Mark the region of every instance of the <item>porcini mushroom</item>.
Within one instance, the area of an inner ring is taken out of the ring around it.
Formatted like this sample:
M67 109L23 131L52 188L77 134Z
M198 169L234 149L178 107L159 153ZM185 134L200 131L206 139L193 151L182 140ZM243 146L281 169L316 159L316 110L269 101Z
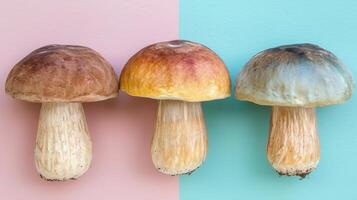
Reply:
M160 172L170 175L177 175L190 173L201 165L205 158L207 150L207 139L204 118L200 102L225 98L230 96L230 78L225 65L218 55L208 48L200 44L188 41L180 40L164 42L157 43L146 47L131 57L125 66L121 74L120 81L120 89L130 95L151 98L160 100L157 115L156 127L151 146L151 152L152 160L155 166Z
M239 74L236 81L235 94L237 99L250 101L257 104L264 105L273 106L271 115L269 140L267 146L267 158L275 170L282 175L294 175L304 177L317 167L320 157L320 150L316 124L316 117L314 107L342 103L350 98L353 92L354 84L351 74L335 55L328 51L318 46L311 44L297 44L277 47L260 52L250 60Z
M103 100L117 96L117 81L115 73L111 65L95 51L86 47L65 45L47 45L32 52L15 65L7 77L5 89L6 93L17 99L23 100L31 102L42 103L39 120L34 157L37 170L41 177L46 180L55 180L60 181L77 178L86 172L90 165L92 157L92 147L85 116L81 102L90 102Z

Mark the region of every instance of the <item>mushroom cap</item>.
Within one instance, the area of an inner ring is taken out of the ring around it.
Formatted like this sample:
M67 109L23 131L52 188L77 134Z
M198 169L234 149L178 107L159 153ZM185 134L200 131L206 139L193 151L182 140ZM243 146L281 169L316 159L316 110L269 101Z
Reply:
M217 54L208 48L200 44L188 41L180 40L173 40L175 41L162 42L151 45L144 48L134 55L126 64L121 74L120 81L120 89L130 95L135 96L146 97L156 99L167 99L188 101L192 102L205 101L216 99L221 99L230 96L230 87L231 83L228 71L224 63Z
M351 97L354 88L354 84L352 76L348 69L342 64L334 54L316 45L310 44L294 44L268 49L257 54L246 64L244 68L239 74L236 80L235 95L237 99L250 101L260 105L283 106L297 106L310 107L330 105L344 102Z
M5 89L7 94L15 98L32 102L90 102L103 100L117 96L118 92L118 87L116 75L111 65L101 56L95 51L89 48L81 46L61 45L47 45L32 52L15 65L7 77Z

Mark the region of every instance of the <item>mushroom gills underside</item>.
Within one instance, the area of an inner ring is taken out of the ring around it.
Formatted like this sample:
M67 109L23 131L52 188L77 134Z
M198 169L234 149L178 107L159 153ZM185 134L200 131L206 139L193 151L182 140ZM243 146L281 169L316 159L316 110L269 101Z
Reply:
M92 146L84 112L81 103L43 103L41 107L36 140L35 153L35 164L38 172L43 179L51 181L62 181L71 179L75 179L84 174L88 169L90 165L92 157Z
M203 112L200 102L189 102L173 100L160 100L158 109L155 133L152 141L151 150L152 160L156 168L162 173L170 175L175 175L190 174L202 164L206 156L207 150L207 136Z
M270 130L269 139L267 147L267 157L272 166L280 175L297 176L304 177L317 167L320 157L320 148L316 125L316 116L314 108L294 107L289 107L273 106L272 111L270 125Z

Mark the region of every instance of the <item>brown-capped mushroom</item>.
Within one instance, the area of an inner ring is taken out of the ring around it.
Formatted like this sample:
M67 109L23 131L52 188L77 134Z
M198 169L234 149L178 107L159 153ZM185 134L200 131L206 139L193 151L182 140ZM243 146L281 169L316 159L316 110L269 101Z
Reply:
M34 159L36 167L41 177L47 180L56 180L60 181L77 178L86 172L90 165L92 157L92 147L85 116L81 102L90 102L103 100L117 96L117 81L115 73L111 65L95 51L89 48L80 46L60 45L47 45L32 52L13 67L7 78L5 87L6 93L17 99L38 103L42 103L39 119Z
M207 139L204 118L200 102L225 98L230 96L230 78L225 65L221 59L211 50L200 44L188 41L180 40L164 42L157 43L144 48L134 55L125 66L120 77L120 89L130 95L135 96L146 97L160 100L158 109L155 133L152 141L151 150L152 160L155 166L160 172L170 175L177 175L189 173L199 167L205 158L207 150Z

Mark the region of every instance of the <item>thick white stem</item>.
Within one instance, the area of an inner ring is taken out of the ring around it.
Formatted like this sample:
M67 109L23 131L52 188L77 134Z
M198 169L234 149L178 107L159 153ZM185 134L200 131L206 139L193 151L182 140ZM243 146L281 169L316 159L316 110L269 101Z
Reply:
M269 141L267 147L267 155L268 159L274 168L282 175L295 175L303 177L312 171L318 164L320 157L320 151L319 142L316 125L316 116L314 108L292 107L279 107L277 106L272 108Z
M207 150L207 136L203 114L201 106L201 103L193 103L181 101L167 100L161 100L159 104L155 133L152 142L151 151L153 163L160 172L170 175L177 175L189 173L199 167L205 159Z
M92 157L92 147L85 116L81 103L43 103L41 109L36 140L35 155L35 162L37 169L41 176L43 178L47 180L56 180L60 181L77 178L86 172L90 165Z

